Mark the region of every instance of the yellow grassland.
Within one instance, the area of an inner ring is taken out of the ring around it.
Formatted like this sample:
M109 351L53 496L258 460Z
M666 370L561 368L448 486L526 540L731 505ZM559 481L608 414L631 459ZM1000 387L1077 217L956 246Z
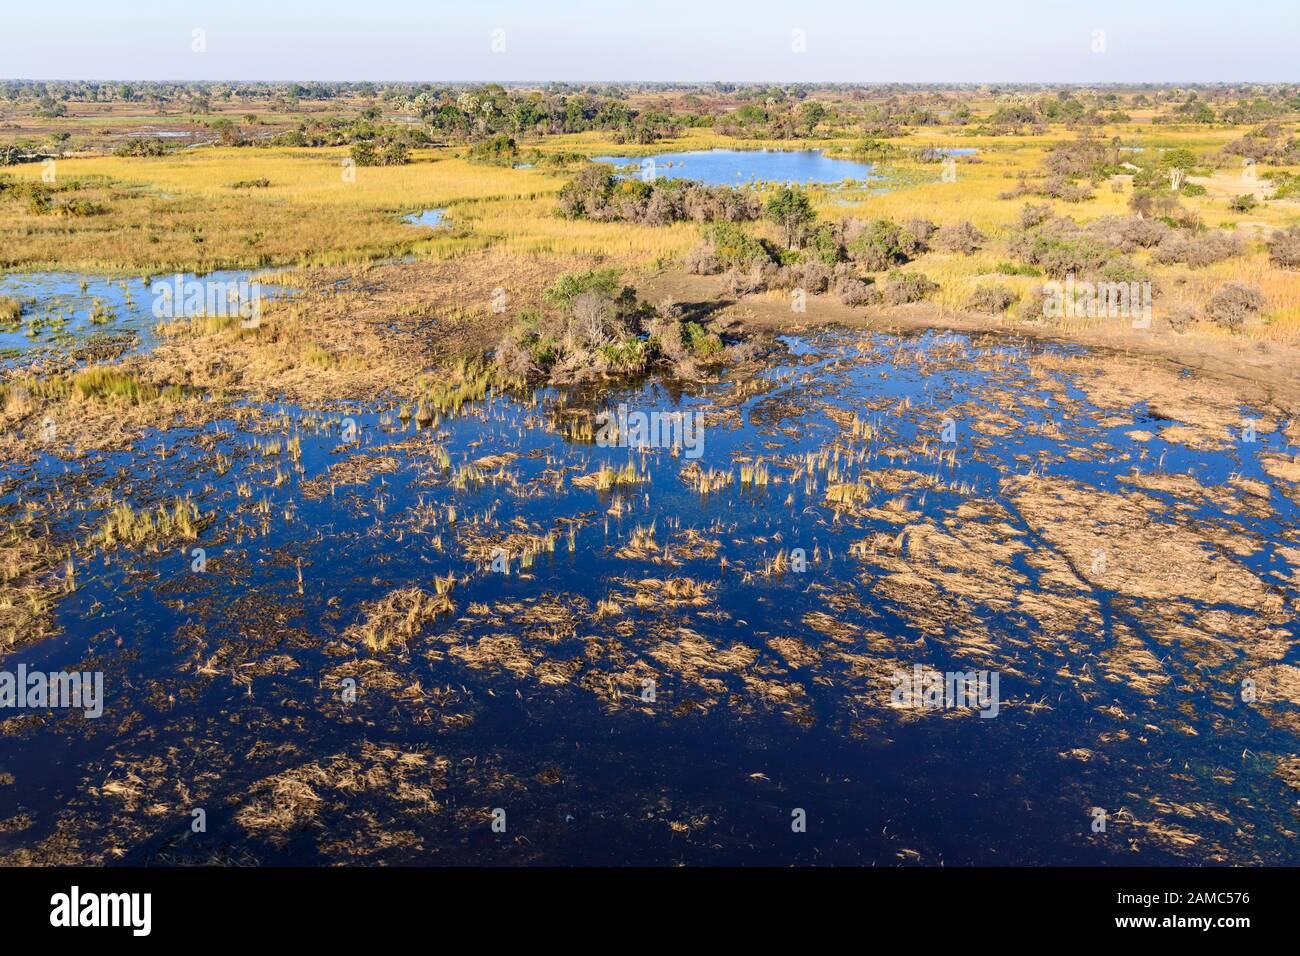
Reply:
M554 215L555 195L572 174L564 169L514 169L468 162L462 148L442 147L414 151L409 165L347 169L345 148L207 147L156 158L94 157L59 160L59 182L81 181L78 194L105 206L103 214L74 218L35 214L17 201L0 203L0 266L7 269L61 269L123 273L296 264L353 264L404 255L444 260L489 247L523 256L579 256L648 269L682 256L698 240L698 227L684 223L661 227L565 220ZM1023 201L998 199L1022 174L1035 175L1049 147L1077 136L1062 127L1031 136L971 136L957 126L918 130L890 141L904 152L884 167L889 183L814 187L809 193L823 218L929 218L941 224L967 219L992 238L984 250L970 257L933 253L908 266L940 283L937 303L959 309L976 285L993 280L1024 291L1036 280L996 273L1012 223ZM1239 167L1214 158L1225 143L1245 132L1239 128L1154 126L1140 121L1104 129L1095 135L1145 149L1189 148L1217 168L1201 181L1209 192L1181 200L1211 228L1240 229L1247 253L1209 268L1148 266L1183 298L1204 300L1224 280L1256 283L1265 295L1270 322L1253 334L1290 342L1300 340L1300 281L1269 263L1262 240L1272 230L1300 221L1300 201L1275 199L1245 214L1230 209ZM549 137L534 144L544 152L634 155L712 148L822 148L836 153L850 151L857 139L760 141L737 139L706 130L689 130L676 138L645 147L629 147L593 133ZM1097 187L1093 199L1078 203L1033 199L1079 221L1126 213L1133 183L1122 175ZM956 181L943 182L942 165L914 162L907 154L928 147L976 147L974 158L958 158ZM434 231L402 223L401 215L429 208L447 208L448 227ZM5 170L16 178L39 178L43 167L33 163ZM1266 198L1266 185L1241 181L1241 190ZM233 183L266 178L266 188L233 189ZM775 230L760 222L754 232L775 239Z

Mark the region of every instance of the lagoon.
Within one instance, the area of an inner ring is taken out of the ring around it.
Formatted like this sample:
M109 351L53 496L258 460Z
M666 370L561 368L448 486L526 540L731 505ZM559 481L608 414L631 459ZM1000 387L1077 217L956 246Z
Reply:
M695 180L711 185L743 185L755 182L787 182L827 184L845 181L878 181L885 178L874 172L871 163L827 156L820 150L748 150L715 149L661 154L643 157L597 156L592 161L617 165L621 171L649 180L658 178Z

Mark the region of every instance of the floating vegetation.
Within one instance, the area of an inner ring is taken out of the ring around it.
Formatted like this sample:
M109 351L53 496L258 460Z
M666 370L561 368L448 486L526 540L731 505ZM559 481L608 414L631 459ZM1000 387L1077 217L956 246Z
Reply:
M397 644L407 644L421 633L425 627L443 615L451 614L455 607L449 595L455 579L442 579L434 594L417 587L394 590L380 600L369 605L363 612L363 619L345 632L345 639L362 644L372 651L384 651Z
M745 486L766 487L769 483L770 477L768 468L762 461L754 463L741 464L740 469L740 483Z
M116 319L116 314L104 303L98 299L93 300L91 311L89 315L89 320L91 324L99 325L108 324Z
M638 469L634 462L630 461L621 468L617 469L608 465L602 465L600 469L594 473L573 479L574 487L588 487L603 492L625 487L636 486L648 480L646 475Z
M104 518L99 531L91 543L110 548L120 544L132 547L151 546L156 548L162 543L172 540L192 541L198 538L200 513L197 505L187 499L175 499L171 505L160 504L153 508L135 509L128 503L122 502L114 506Z

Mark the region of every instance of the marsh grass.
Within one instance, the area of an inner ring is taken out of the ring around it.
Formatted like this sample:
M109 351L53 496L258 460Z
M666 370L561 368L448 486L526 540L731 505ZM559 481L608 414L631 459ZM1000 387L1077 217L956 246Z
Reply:
M0 296L0 330L16 330L20 323L23 310L22 303L17 299L6 296Z
M432 409L445 416L458 415L466 405L483 400L493 388L496 380L491 366L476 358L462 357L457 359L435 376L424 379L421 384L423 395L416 412L416 422L426 427L433 423Z
M549 197L564 184L563 174L479 166L455 157L449 150L417 150L409 166L357 168L354 182L343 177L346 150L263 147L251 149L208 148L153 158L111 156L60 161L60 174L85 181L84 196L103 210L75 228L13 202L0 202L0 268L72 268L97 272L200 270L261 267L273 264L344 264L414 254L436 258L453 257L503 238L452 231L432 237L400 220L402 210L503 201L529 203L536 219L548 214ZM12 175L28 182L39 182L39 165L14 166ZM231 191L231 181L268 181L263 188Z
M629 461L620 469L605 463L594 473L573 479L574 487L588 487L603 492L613 491L619 488L632 487L647 481L649 476L639 471L634 461Z
M161 399L182 397L183 391L178 385L161 388L119 368L108 366L94 366L69 374L59 373L46 376L26 376L0 386L0 405L11 406L14 414L30 412L35 407L30 400L121 402L138 405Z
M200 513L198 507L187 498L175 498L171 505L159 504L156 508L135 510L126 501L115 505L104 518L99 530L90 543L109 548L119 545L134 547L149 545L156 547L167 540L195 540L198 536Z
M159 388L111 367L96 367L76 373L71 380L71 393L81 399L105 401L120 400L138 404L158 398L160 394Z

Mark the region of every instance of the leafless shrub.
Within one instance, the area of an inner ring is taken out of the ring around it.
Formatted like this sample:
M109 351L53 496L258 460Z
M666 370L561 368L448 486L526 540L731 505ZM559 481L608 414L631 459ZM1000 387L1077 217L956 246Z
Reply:
M724 286L729 295L736 297L758 293L766 290L767 284L764 278L762 268L758 266L753 266L745 270L734 267L726 272L724 278Z
M939 289L939 285L930 280L924 274L895 272L890 274L882 289L884 302L889 305L897 305L920 301Z
M912 251L913 256L928 251L928 244L939 228L935 222L922 218L913 218L906 223L904 229L913 237L914 243Z
M628 329L618 318L609 299L593 293L583 293L573 300L572 313L566 332L566 350L571 351L579 349L597 349L602 346L621 341L627 337Z
M1156 219L1148 219L1136 216L1104 216L1088 224L1087 231L1096 238L1125 252L1133 252L1137 250L1156 246L1171 233L1170 226Z
M1033 229L1041 225L1052 217L1052 207L1048 204L1033 205L1027 202L1021 209L1018 215L1017 224L1020 229L1025 230Z
M883 297L881 291L873 284L852 276L842 276L835 281L834 292L843 304L852 307L876 305L882 301Z
M996 284L980 286L972 294L966 302L966 308L972 311L991 314L998 314L1006 311L1016 302L1018 297L1015 292L1005 285Z
M1300 225L1293 225L1289 229L1276 231L1268 243L1268 248L1270 260L1273 264L1281 268L1291 270L1300 270Z
M1196 315L1194 311L1188 307L1182 306L1173 310L1168 317L1168 321L1172 329L1177 333L1182 334L1196 321Z
M939 229L934 239L935 246L941 250L969 256L978 250L988 238L968 221L963 221L955 224L946 225Z
M1017 312L1017 317L1023 321L1030 322L1040 322L1044 320L1045 316L1043 286L1035 284L1031 286L1023 299Z
M778 274L769 284L774 287L788 289L801 288L810 294L822 294L828 289L832 276L832 268L817 260L811 260L804 262L796 263L780 268Z
M1158 263L1168 264L1181 262L1194 267L1204 267L1231 257L1241 251L1238 239L1230 233L1218 231L1201 236L1170 231L1152 253L1152 260Z
M691 274L700 275L707 275L716 274L722 271L721 264L715 254L713 245L709 243L701 243L689 251L686 257L685 264L686 271Z

